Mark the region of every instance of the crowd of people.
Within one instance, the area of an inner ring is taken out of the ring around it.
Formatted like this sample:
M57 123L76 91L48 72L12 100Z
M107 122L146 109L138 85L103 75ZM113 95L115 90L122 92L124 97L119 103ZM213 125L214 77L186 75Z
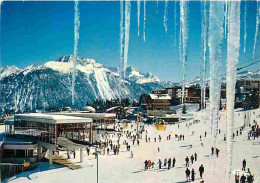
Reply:
M125 130L117 134L117 140L112 141L110 137L104 144L103 149L105 153L105 147L108 155L112 150L114 153L114 155L118 155L121 147L120 140L121 137L125 136L126 140L123 141L123 145L125 145L127 151L131 152L131 156L133 159L133 151L131 151L131 147L139 146L141 142L141 139L137 137L137 132L134 128L133 124L131 124L131 130ZM195 181L196 177L196 170L192 166L198 159L197 153L195 153L185 157L185 164L186 170L185 168L186 181ZM158 165L158 169L166 169L170 170L172 168L176 167L176 158L169 158L159 159L157 163ZM247 173L241 175L235 174L235 183L245 183L246 180L249 183L253 183L254 177L248 168ZM148 136L148 130L143 130L140 137L145 136L144 142L149 143L153 138L152 142L157 143L162 142L162 136L160 135L152 136ZM250 127L252 128L249 133L249 138L258 138L260 131L259 127L256 123ZM148 159L144 161L144 170L153 169L155 168L155 161ZM204 171L204 167L202 163L198 169L199 174L198 179L201 179L201 182L204 183L203 179ZM217 159L219 156L220 150L216 147L211 147L211 156L216 155ZM243 130L246 130L242 127L234 133L232 137L238 136L243 134ZM173 134L178 141L185 140L185 136L182 134ZM204 134L200 135L200 142L202 139L207 137L207 131L204 132ZM168 134L165 139L168 141L175 138L171 138L172 134ZM243 167L242 169L245 173L246 169L246 161L245 164L243 160ZM158 153L160 153L160 145L156 146ZM88 156L90 153L90 149L88 146L87 150ZM192 137L196 133L192 130ZM224 141L227 139L224 133ZM188 128L191 124L187 124L186 127ZM220 134L221 132L219 129L218 133ZM178 129L180 126L178 123Z

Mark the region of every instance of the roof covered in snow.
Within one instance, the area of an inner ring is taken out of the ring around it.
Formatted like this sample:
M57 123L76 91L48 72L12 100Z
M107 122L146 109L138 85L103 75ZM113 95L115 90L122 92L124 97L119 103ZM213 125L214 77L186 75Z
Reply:
M167 100L171 100L171 97L167 94L150 94L151 99L156 99Z
M75 116L59 115L50 114L38 113L30 113L28 114L18 114L14 116L15 120L23 120L35 122L44 123L54 124L71 123L89 123L94 121L90 118L74 117Z
M114 113L86 113L78 112L64 113L60 112L62 113L52 113L55 115L61 115L77 117L86 118L98 119L111 118L116 118L116 114Z

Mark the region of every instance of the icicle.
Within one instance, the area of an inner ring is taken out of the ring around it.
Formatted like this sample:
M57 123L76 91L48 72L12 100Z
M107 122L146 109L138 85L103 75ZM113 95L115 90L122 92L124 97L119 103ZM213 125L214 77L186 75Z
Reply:
M165 0L165 6L164 19L163 23L165 30L166 34L167 33L168 27L168 0Z
M224 35L226 39L227 26L228 12L228 0L225 0L225 13L224 20L225 18L224 23L225 21L224 30Z
M223 29L224 11L224 7L223 2L219 1L218 3L212 1L210 2L209 17L209 22L208 43L209 49L210 71L210 114L211 128L212 142L215 146L216 144L216 139L218 131L219 109L220 102L221 80L221 50L223 35Z
M158 15L158 0L157 1L157 8L156 12Z
M182 65L182 72L183 76L182 81L182 105L184 102L184 96L186 71L187 54L188 50L188 6L186 0L181 0L180 3L180 36L180 54Z
M176 50L177 42L177 3L175 0L174 9L174 50Z
M2 4L3 0L0 0L0 25L1 23L1 12ZM2 50L0 47L0 68L2 65L2 59L1 50ZM1 37L2 39L1 34L1 26L0 29L0 43L1 41ZM1 79L1 78L0 77L0 79Z
M120 61L119 72L119 76L120 82L123 78L123 75L122 77L123 72L123 68L124 54L124 4L123 0L120 0Z
M80 22L79 17L78 0L75 0L75 7L74 24L74 52L73 67L72 84L72 105L74 105L75 99L75 83L76 75L77 59L78 47L79 31Z
M130 16L131 8L131 4L129 0L127 0L125 3L125 38L124 55L124 80L126 76L126 71L128 60L128 53L129 41L130 25Z
M1 8L3 0L0 0L0 16L1 14Z
M140 7L141 5L140 0L137 0L137 12L138 26L138 38L140 34L139 28L140 26Z
M202 60L201 73L201 108L204 109L205 107L205 87L206 66L206 57L207 49L208 27L208 22L206 2L204 0L203 7L202 9L202 3L201 6L201 15L202 19L201 24L202 33L201 40L201 56Z
M258 34L259 28L260 14L260 7L259 3L260 1L258 0L257 0L257 4L256 17L256 27L254 41L253 54L253 58L255 58L255 53L257 41Z
M226 175L227 175L226 179L226 183L227 183L231 182L230 177L232 165L233 149L233 139L234 117L234 112L235 90L237 70L237 67L239 55L240 41L240 1L232 1L230 4L229 27L228 31L227 54L227 66L226 81L227 113L227 148Z
M146 16L146 0L144 0L144 16L143 29L143 39L145 43L145 30Z
M246 47L247 33L247 1L245 1L244 10L244 50L243 48L245 54L246 51Z

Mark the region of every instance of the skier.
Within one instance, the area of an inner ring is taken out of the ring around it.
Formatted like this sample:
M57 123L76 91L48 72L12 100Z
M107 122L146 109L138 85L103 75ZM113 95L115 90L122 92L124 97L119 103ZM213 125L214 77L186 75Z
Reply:
M191 156L190 160L191 158L191 162L193 165L194 157L192 154Z
M160 159L159 160L157 164L159 164L159 169L161 169L161 167L162 163Z
M160 152L160 148L158 146L158 152Z
M185 159L186 163L186 167L189 167L189 160L188 155Z
M156 137L154 137L154 142L156 142Z
M245 171L246 167L246 160L244 159L242 163L243 168L241 169Z
M195 174L196 174L193 168L191 172L191 178L193 182L195 179Z
M187 181L190 181L190 170L187 168L185 172Z
M207 132L205 130L205 138L207 136Z
M197 155L196 151L194 155L195 157L195 161L197 161Z
M107 148L107 154L109 154L109 148Z
M202 164L201 165L199 169L201 179L202 179L204 171L204 168Z
M200 134L200 141L202 141L202 136Z
M243 174L240 179L240 183L245 183L246 181L246 177L243 175L245 174Z

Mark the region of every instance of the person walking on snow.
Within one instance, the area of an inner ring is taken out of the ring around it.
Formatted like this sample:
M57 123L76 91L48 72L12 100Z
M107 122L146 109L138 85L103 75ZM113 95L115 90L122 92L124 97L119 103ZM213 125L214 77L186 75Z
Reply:
M195 169L192 169L191 174L191 178L194 183L195 178L195 174L196 174L194 170Z
M168 165L167 164L167 158L165 158L164 161L164 166Z
M190 181L190 170L187 168L185 172L187 181Z
M172 167L176 167L175 166L176 161L175 156L172 161Z
M204 171L204 168L202 164L201 165L199 169L200 175L201 180L202 179Z
M189 160L188 155L185 159L186 163L186 167L189 167Z
M216 154L217 158L218 158L220 150L217 148L216 149Z
M235 183L239 183L239 176L236 172L235 177Z
M240 183L245 183L246 182L246 178L244 174L243 174L240 179Z
M241 169L245 171L246 169L246 160L244 159L242 163L243 168Z
M144 163L145 165L145 170L149 169L148 168L148 161L146 159Z
M197 161L197 155L196 151L194 155L195 157L195 161Z
M214 147L211 148L212 155L214 155Z
M168 163L168 171L171 167L171 158L169 158Z
M157 164L159 164L159 169L161 169L161 167L162 163L160 159L159 160Z
M194 158L193 154L192 156L191 154L191 162L193 165Z

